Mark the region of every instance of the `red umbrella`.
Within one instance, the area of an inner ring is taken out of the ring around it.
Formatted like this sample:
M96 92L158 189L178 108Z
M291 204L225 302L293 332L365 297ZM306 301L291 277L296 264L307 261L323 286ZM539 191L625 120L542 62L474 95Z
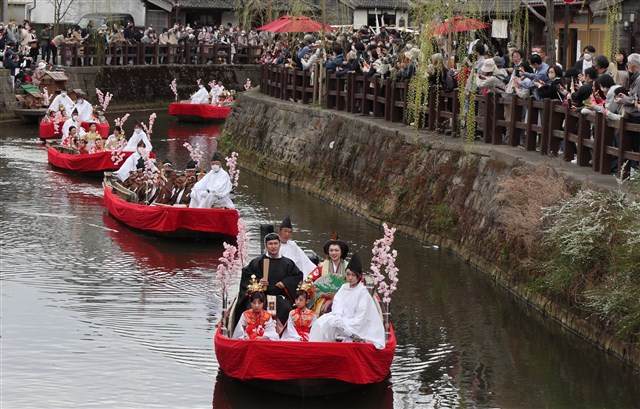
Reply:
M321 23L304 16L297 16L285 15L272 22L269 23L257 29L259 31L265 31L278 33L285 32L315 32L323 30L323 26ZM324 30L333 30L335 29L327 25L324 28Z
M485 23L481 21L461 16L456 16L453 18L448 20L437 25L434 30L434 34L438 35L442 35L455 32L460 32L483 29L490 27L490 24Z

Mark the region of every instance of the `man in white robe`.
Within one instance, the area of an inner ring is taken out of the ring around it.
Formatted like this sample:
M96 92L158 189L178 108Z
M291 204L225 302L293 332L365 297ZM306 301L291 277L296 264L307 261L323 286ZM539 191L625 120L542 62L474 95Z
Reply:
M217 83L212 86L211 93L210 92L211 98L211 103L215 105L217 104L219 96L224 90L225 89L221 81L218 81Z
M209 102L209 94L204 86L205 85L199 84L199 89L196 93L191 96L190 100L191 104L208 104Z
M79 122L87 122L91 120L93 116L93 108L89 102L85 100L83 96L78 95L77 99L75 103L75 108L78 112Z
M136 166L138 161L142 157L145 150L145 146L143 141L139 141L137 148L137 151L130 155L121 166L118 170L114 172L114 176L115 174L122 183L129 177L129 173L136 170Z
M199 181L195 184L191 192L189 208L215 208L213 207L234 209L235 207L229 196L232 189L232 184L228 174L221 166L223 157L215 152L211 162L211 170Z
M68 136L70 127L75 126L78 132L78 137L81 137L85 135L86 131L80 126L80 122L79 118L78 111L74 109L72 113L71 118L65 121L62 127L62 139L66 138Z
M280 251L281 255L290 259L293 260L296 265L303 273L303 279L306 279L307 277L317 266L312 263L308 256L304 252L291 238L293 234L293 227L289 216L286 216L280 225L279 232L281 243Z
M153 148L146 134L143 130L140 122L136 119L134 126L134 132L130 139L128 140L127 144L123 150L126 151L136 151L139 143L141 141L145 143L145 148L147 152L151 152Z
M49 106L49 111L58 112L59 110L59 106L62 105L65 109L67 113L72 111L75 104L72 99L68 96L66 91L62 90L58 96L57 94Z
M376 349L385 349L385 332L383 323L372 297L362 282L362 267L358 255L354 253L347 267L347 283L342 286L333 298L332 311L319 317L312 327L309 336L309 342L332 342L341 340L345 342L362 341L373 343Z

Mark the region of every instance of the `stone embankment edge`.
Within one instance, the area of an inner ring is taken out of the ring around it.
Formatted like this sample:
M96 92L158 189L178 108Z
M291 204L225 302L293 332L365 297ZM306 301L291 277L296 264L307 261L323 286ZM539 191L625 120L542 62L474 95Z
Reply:
M340 192L329 193L315 184L302 180L296 180L295 176L300 173L287 168L284 172L272 171L279 166L274 166L267 171L259 165L263 160L273 160L257 151L248 152L252 158L241 160L239 164L241 168L275 183L299 189L334 204L363 218L374 225L379 226L386 222L396 227L399 233L426 243L433 244L458 256L474 267L490 275L494 281L518 299L539 311L543 317L548 317L566 329L606 352L635 367L640 369L640 348L603 331L566 308L539 294L529 294L525 288L516 284L508 272L449 238L378 218L371 214L366 203L354 200L347 195ZM534 166L540 164L550 164L549 158L545 158L536 152L526 152L509 147L469 144L459 139L446 138L442 135L419 132L432 138L433 149L460 151L486 157L512 165ZM615 190L619 188L612 176L595 174L589 169L581 169L563 162L554 160L553 165L560 174L595 189ZM316 111L321 108L300 105L267 97L254 90L243 95L237 103L275 105L301 115L307 110ZM378 119L353 115L340 112L330 111L328 115L345 116L347 120L361 122L361 126L376 126L382 128L394 128L401 133L416 133L402 124L391 124ZM231 115L228 121L243 121L242 116Z

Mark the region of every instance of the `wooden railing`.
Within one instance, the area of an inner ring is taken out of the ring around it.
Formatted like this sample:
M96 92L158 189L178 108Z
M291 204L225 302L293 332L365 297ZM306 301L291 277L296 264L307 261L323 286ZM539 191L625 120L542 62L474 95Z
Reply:
M174 45L146 44L138 43L133 45L123 44L110 44L103 46L98 46L94 44L63 44L59 49L58 64L66 66L79 66L128 65L184 64L255 64L256 59L262 55L262 47L252 46L244 48L233 54L233 61L230 45L216 44L212 45L196 44L198 45L183 44Z
M626 178L629 173L628 161L640 161L640 152L632 150L633 133L640 134L640 124L631 123L624 119L617 121L607 120L601 112L585 115L562 104L559 100L547 100L538 101L533 98L505 97L492 93L477 96L477 126L482 132L484 144L521 146L528 151L539 151L541 155L556 155L562 150L562 160L570 161L576 158L578 166L589 167L602 174L610 174L612 162L616 157L619 165L618 170ZM333 73L327 73L324 88L326 107L330 109L380 118L392 122L408 123L408 82L349 74L338 77ZM307 104L313 101L314 87L309 70L287 69L282 66L264 65L261 70L261 93L284 100L292 100ZM450 129L452 138L460 137L460 104L458 90L436 93L433 88L429 91L427 104L421 123L423 128L433 131L442 131L445 127ZM619 143L613 143L617 132Z

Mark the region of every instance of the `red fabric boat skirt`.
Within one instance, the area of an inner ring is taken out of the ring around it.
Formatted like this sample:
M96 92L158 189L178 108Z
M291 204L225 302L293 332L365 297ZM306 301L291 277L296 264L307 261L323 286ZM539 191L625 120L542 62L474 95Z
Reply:
M62 128L64 124L64 121L58 123L58 132L56 135L54 124L53 122L40 122L39 127L39 131L40 139L48 139L60 137L62 132ZM110 129L109 124L98 124L97 122L96 127L98 132L102 137L104 139L108 138ZM81 127L88 132L90 123L88 122L82 122Z
M134 228L157 233L167 233L179 230L188 230L196 232L213 233L237 237L237 224L239 217L237 210L233 209L209 209L163 206L151 206L129 203L112 193L111 188L107 186L104 190L104 204L111 215L125 224Z
M103 152L91 154L70 154L62 153L53 148L48 148L48 162L59 168L80 172L100 172L104 171L117 170L122 164L133 152L129 152L123 151L124 157L116 166L112 159L112 152Z
M109 135L109 132L110 128L108 123L104 124L98 123L96 123L96 129L103 139L107 139ZM90 122L83 122L82 121L81 126L87 133L89 131L90 127Z
M389 339L384 350L377 350L372 344L332 342L302 342L255 340L241 340L231 339L221 334L220 327L216 332L214 340L216 354L220 367L227 376L242 380L256 379L275 380L319 379L334 379L355 384L369 384L383 381L389 373L396 347L396 342L392 326Z
M55 132L55 127L53 122L39 122L39 135L40 139L46 139L57 138L61 137L62 130L63 124L64 126L64 121L60 121L62 122L58 122L58 133Z
M208 119L223 119L227 117L231 111L231 107L225 106L220 107L209 104L201 104L179 103L170 103L169 115L180 116L187 116L198 117Z

